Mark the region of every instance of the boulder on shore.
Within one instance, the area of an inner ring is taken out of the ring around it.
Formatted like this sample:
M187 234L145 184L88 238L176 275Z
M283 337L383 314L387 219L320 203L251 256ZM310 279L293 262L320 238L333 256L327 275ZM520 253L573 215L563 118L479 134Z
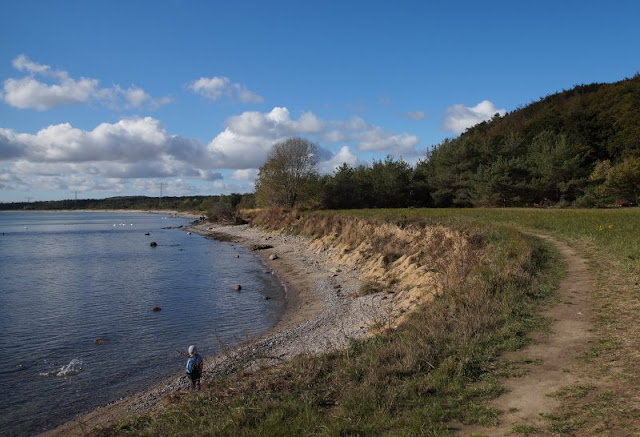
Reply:
M279 258L278 255L274 253L275 254L271 254L269 257L270 260L275 260Z

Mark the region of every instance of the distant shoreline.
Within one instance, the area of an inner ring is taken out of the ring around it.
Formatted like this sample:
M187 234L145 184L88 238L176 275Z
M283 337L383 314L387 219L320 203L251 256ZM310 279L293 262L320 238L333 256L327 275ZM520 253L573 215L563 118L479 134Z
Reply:
M0 210L0 213L53 213L59 212L68 213L125 213L148 214L155 214L160 215L164 214L179 218L197 219L204 215L193 212L171 210L143 210L121 209L73 209L55 210L17 210Z

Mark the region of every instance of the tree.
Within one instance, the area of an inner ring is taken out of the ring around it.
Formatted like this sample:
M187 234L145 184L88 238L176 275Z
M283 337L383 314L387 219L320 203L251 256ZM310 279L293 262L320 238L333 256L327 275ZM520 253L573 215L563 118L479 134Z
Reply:
M308 200L308 192L304 188L317 178L317 145L303 138L295 137L274 144L265 162L259 169L258 177L256 181L256 198L259 205L265 206L294 207L296 202Z
M637 203L640 199L640 158L632 157L626 159L619 164L614 166L607 172L606 179L604 183L604 188L606 192L617 197L621 200L631 200Z
M375 206L378 207L389 208L406 207L409 200L410 190L410 184L412 169L410 165L402 159L398 160L394 160L391 156L387 156L385 161L374 161L370 170Z

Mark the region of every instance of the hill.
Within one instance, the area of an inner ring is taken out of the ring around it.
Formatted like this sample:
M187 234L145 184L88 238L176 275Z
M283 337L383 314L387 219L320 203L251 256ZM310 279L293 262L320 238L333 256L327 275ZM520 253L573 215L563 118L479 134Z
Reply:
M508 206L557 203L596 206L624 198L637 202L640 191L640 74L634 77L610 84L579 85L570 90L554 94L500 117L497 113L492 120L473 126L456 139L449 139L434 147L427 159L416 168L427 182L434 206Z

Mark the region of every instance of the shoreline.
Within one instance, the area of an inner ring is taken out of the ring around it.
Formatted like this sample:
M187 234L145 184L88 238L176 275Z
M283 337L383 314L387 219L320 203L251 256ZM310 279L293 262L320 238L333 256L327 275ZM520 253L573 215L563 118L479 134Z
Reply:
M171 210L145 210L123 209L78 209L74 210L70 209L57 209L55 210L6 210L0 211L0 213L56 213L60 212L65 213L124 213L147 214L156 214L160 215L165 214L176 218L195 219L201 218L202 214L196 214L195 212L191 212Z
M335 264L326 253L314 251L309 246L310 240L303 237L282 235L246 225L235 226L203 223L183 228L206 238L221 239L250 248L257 244L269 244L271 248L254 252L281 282L285 289L285 308L275 325L258 338L249 340L205 359L203 378L204 387L216 378L242 370L253 371L289 360L300 354L317 354L346 346L350 339L362 338L368 334L370 325L380 317L379 303L375 297L354 297L362 282L355 267ZM128 415L151 412L163 406L166 395L189 390L184 373L177 373L147 389L80 415L76 418L41 434L47 436L85 435L89 430L109 425ZM276 254L278 259L270 259L272 254ZM175 212L157 211L161 214Z

